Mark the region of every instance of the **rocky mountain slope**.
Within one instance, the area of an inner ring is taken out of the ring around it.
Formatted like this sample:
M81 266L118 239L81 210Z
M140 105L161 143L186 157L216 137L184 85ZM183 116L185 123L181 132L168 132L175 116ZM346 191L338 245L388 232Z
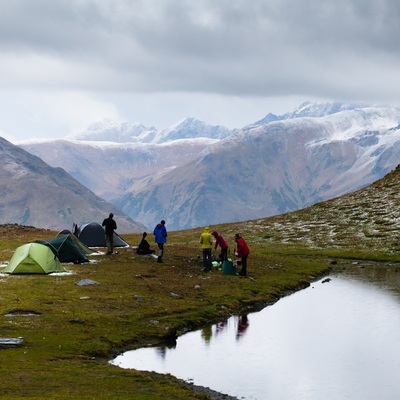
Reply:
M50 165L62 168L84 185L101 197L111 201L117 201L126 194L132 183L145 188L151 181L180 166L195 159L202 151L218 141L214 139L201 138L197 139L178 140L161 144L145 144L125 143L121 144L110 142L50 140L24 142L21 147L44 160Z
M225 222L232 222L285 213L361 188L380 178L397 165L400 143L400 110L396 108L337 104L317 104L305 103L293 112L278 116L268 114L264 119L235 132L220 131L214 127L209 128L195 121L188 120L152 138L152 143L61 142L21 143L26 150L41 157L51 165L63 167L77 179L99 195L112 202L133 218L151 227L159 219L166 219L170 229L181 229ZM209 137L213 131L216 139Z
M0 137L0 155L2 162L0 166L0 191L1 195L0 212L0 224L13 223L55 230L72 229L73 223L82 224L88 222L101 222L110 212L114 213L118 222L118 232L139 232L143 230L143 225L132 220L114 205L100 198L60 168L51 167L39 158L30 154L21 148L10 143L4 139Z
M397 165L400 146L399 111L390 109L361 109L349 111L344 111L321 118L299 118L274 122L241 131L209 147L193 162L153 180L145 188L132 185L125 196L117 203L122 210L128 210L140 220L165 218L174 229L245 220L289 212L363 187L380 178Z

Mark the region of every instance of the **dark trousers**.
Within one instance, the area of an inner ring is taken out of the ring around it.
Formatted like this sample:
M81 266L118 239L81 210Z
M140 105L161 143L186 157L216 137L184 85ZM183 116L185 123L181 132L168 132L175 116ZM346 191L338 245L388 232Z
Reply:
M220 261L222 262L227 261L228 257L228 248L224 248L226 249L221 249L221 252L219 258L220 256Z
M159 249L158 256L158 261L161 262L162 260L163 255L164 251L164 243L157 243Z
M108 247L108 253L111 254L113 253L113 233L111 234L105 234L105 238L107 249Z
M204 269L209 270L211 270L212 263L211 254L211 248L201 250L203 251L203 263Z
M247 260L248 256L246 255L241 258L241 271L238 273L241 275L247 275Z

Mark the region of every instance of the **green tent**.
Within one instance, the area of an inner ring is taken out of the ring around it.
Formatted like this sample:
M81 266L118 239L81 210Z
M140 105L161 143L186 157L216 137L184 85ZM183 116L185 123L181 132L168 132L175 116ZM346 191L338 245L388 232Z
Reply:
M8 264L2 272L13 274L48 274L54 272L62 272L64 269L57 258L49 247L39 243L28 243L17 248L14 253Z
M71 238L72 234L71 235L59 236L53 239L49 240L36 240L35 243L40 243L49 247L53 251L54 255L58 258L60 262L65 262L82 263L89 262L85 254L83 249L81 250L78 246L76 242ZM88 249L91 253L90 249Z
M59 232L56 237L56 238L68 236L71 241L75 244L84 255L89 255L98 253L95 250L91 249L88 247L78 239L75 235L70 232Z

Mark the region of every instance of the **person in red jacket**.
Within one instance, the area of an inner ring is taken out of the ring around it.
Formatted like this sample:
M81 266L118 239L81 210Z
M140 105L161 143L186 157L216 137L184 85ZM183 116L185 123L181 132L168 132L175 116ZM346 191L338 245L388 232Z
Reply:
M237 233L236 235L235 233L235 241L237 245L236 251L236 255L240 257L241 257L241 270L238 275L245 276L247 275L247 259L250 252L249 248L244 239Z
M219 235L217 231L214 231L211 233L213 237L214 235L215 241L215 246L214 250L216 250L218 246L220 246L221 252L219 258L222 263L227 260L228 254L228 244L224 237L221 235Z

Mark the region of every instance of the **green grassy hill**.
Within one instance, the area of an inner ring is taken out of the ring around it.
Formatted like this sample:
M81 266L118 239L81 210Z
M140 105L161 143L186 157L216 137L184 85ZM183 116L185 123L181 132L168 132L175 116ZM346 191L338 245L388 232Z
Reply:
M400 248L399 240L400 224L400 166L383 178L369 186L354 192L292 213L235 224L221 225L220 229L233 234L234 229L241 231L245 237L249 237L252 241L262 248L266 247L272 250L279 245L307 249L317 253L323 250L333 255L338 254L342 256L346 254L370 257L374 254L378 257L398 256Z

